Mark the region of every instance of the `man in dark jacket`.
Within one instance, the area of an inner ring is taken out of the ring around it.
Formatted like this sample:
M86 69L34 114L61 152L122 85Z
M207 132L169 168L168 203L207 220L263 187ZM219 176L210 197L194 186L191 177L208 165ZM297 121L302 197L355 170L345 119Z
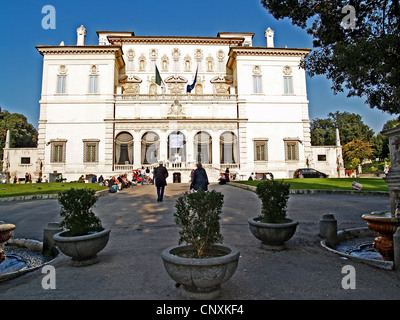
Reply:
M201 188L203 191L207 191L208 189L208 185L209 183L207 174L205 170L200 163L197 164L197 169L194 171L192 185L194 190L197 190Z
M168 176L168 170L163 166L163 162L161 160L159 164L159 165L155 170L155 182L157 190L157 201L162 203L163 199L164 191L165 187L167 184L166 179Z

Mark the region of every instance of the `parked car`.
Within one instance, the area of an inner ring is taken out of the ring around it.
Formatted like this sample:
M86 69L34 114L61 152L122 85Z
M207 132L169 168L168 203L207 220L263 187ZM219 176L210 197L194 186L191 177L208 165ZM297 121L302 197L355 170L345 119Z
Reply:
M321 172L314 169L308 168L305 168L301 169L297 169L294 173L294 178L326 178L327 176L326 174Z

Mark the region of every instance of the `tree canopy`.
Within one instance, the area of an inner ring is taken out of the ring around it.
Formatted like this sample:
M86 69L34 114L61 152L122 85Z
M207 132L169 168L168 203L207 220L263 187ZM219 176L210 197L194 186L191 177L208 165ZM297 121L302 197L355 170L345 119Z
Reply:
M374 135L374 132L368 125L364 124L360 115L353 113L336 111L335 113L329 113L328 118L312 120L310 125L311 129L311 139L312 145L318 146L323 145L336 145L336 128L339 129L341 144L342 146L354 140L362 140L366 142L370 140Z
M290 18L293 24L307 30L307 33L313 36L313 45L314 49L304 60L302 64L309 76L325 74L327 78L332 80L332 88L335 93L348 89L348 96L365 97L368 105L372 108L377 108L390 114L400 114L400 44L400 0L386 0L382 1L372 0L345 1L333 0L261 0L262 5L277 19ZM350 11L343 10L350 6L353 8L355 17L354 28L348 28L343 25Z
M366 142L361 140L354 140L350 142L343 146L343 157L345 162L347 163L351 162L354 158L359 159L359 161L370 158L372 156L373 152L372 146L370 142Z
M4 159L3 158L3 149L5 146L6 134L7 130L10 130L10 148L33 147L37 147L37 139L38 133L32 124L28 123L27 119L24 115L16 113L10 113L6 110L2 111L0 107L0 160Z

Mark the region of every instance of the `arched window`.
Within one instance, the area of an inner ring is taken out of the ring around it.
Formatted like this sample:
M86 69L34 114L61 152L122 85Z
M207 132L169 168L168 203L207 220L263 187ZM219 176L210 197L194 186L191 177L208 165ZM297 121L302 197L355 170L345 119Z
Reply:
M159 136L154 132L149 131L151 132L147 132L142 136L141 143L141 163L144 164L152 164L157 163L159 156Z
M133 138L131 134L127 132L121 132L116 136L115 143L115 164L123 165L126 164L133 164Z
M170 162L185 162L186 160L186 142L185 135L179 131L176 131L171 133L168 137L168 157Z
M194 140L194 149L195 159L197 163L207 164L211 164L212 162L212 139L210 135L206 132L202 131L200 131L195 135Z
M232 132L225 132L221 135L220 140L220 163L223 164L233 164L237 163L237 139L234 133Z

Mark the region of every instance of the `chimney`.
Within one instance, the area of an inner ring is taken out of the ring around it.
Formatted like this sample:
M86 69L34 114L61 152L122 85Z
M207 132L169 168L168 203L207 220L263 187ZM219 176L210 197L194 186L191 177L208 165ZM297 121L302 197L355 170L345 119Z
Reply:
M77 46L84 46L85 44L86 29L85 29L82 24L77 30Z
M274 32L269 26L268 28L265 32L266 44L267 47L274 47Z

